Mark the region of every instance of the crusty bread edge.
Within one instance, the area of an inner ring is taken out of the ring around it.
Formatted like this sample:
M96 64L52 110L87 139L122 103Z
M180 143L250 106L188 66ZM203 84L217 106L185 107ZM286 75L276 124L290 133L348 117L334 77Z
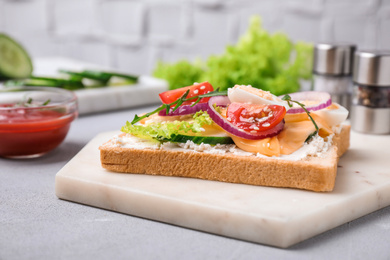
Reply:
M213 154L190 151L161 150L145 149L121 148L104 145L100 147L100 154L102 167L110 171L128 173L171 176L196 178L209 180L265 186L292 188L302 189L320 192L328 191L332 191L334 187L337 171L337 164L340 156L346 152L349 146L350 132L350 125L343 125L341 131L333 137L333 144L326 154L324 158L313 157L306 160L297 161L293 161L269 158L262 158L251 156L240 156L232 154Z

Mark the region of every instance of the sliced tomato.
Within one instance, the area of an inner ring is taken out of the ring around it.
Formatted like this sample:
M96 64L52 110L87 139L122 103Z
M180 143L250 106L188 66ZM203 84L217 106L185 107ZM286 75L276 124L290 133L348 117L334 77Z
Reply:
M227 120L244 131L256 134L274 127L282 121L286 113L285 107L277 105L262 105L242 103L232 103L228 106L227 113Z
M169 104L175 101L184 95L187 90L189 90L189 94L187 95L187 99L188 98L208 93L214 90L212 86L209 82L202 82L204 83L195 84L191 86L181 88L167 91L163 92L159 94L161 101L165 104ZM194 100L184 102L183 105L190 105L196 101L196 99L192 99ZM203 103L208 102L209 98L202 98L199 103Z

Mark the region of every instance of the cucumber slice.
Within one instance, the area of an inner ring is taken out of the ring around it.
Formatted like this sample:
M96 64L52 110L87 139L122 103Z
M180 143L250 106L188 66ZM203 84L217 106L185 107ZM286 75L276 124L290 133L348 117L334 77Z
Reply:
M195 143L195 144L199 144L203 143L212 145L221 144L234 144L233 139L227 136L193 136L177 134L175 134L170 137L171 138L157 137L158 140L163 141L167 141L179 143L185 143L189 140Z
M0 78L17 78L15 79L25 78L30 76L33 70L33 66L30 57L24 48L18 43L14 40L8 36L0 32Z
M5 86L40 86L53 87L64 88L70 90L82 89L84 87L83 83L79 80L69 79L53 78L49 77L45 77L31 76L32 77L26 79L20 80L9 80L4 83Z
M94 70L86 70L79 72L60 69L59 72L70 75L72 77L84 78L86 83L87 81L86 87L92 87L111 86L133 84L138 81L138 77L129 74L125 74L113 72L100 71Z
M58 71L61 73L67 74L74 77L85 78L94 80L102 82L104 84L108 83L109 77L100 77L99 75L95 74L91 74L87 72L80 72L67 70L61 69Z
M109 81L111 77L118 77L132 81L136 81L138 80L138 76L131 75L129 74L125 74L121 73L104 71L90 70L83 70L85 71L81 72L90 77L95 77L96 79L100 78L101 80L105 80Z

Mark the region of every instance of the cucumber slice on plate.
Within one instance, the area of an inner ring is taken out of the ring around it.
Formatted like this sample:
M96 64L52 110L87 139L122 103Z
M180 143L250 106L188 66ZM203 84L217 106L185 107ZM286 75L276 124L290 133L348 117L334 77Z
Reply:
M33 66L30 57L26 50L17 42L10 37L0 32L0 78L9 78L13 79L24 78L28 77L32 74Z
M161 137L161 138L157 137L158 140L163 141L168 141L176 143L185 143L189 140L195 143L196 144L201 144L201 143L213 145L220 144L232 144L234 143L232 139L230 137L226 136L192 136L188 135L174 134L169 138L165 138Z

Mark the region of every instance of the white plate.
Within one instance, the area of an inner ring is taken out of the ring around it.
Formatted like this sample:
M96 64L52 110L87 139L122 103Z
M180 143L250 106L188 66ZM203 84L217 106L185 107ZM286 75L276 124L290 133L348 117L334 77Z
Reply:
M137 83L132 85L108 87L74 90L78 98L79 112L80 115L135 107L145 105L157 104L160 103L158 94L168 89L168 83L164 80L158 79L145 75L141 75ZM76 70L75 71L86 69L114 70L100 66L66 58L58 57L50 57L48 58L40 58L34 59L34 75L47 76L58 76L58 69Z

